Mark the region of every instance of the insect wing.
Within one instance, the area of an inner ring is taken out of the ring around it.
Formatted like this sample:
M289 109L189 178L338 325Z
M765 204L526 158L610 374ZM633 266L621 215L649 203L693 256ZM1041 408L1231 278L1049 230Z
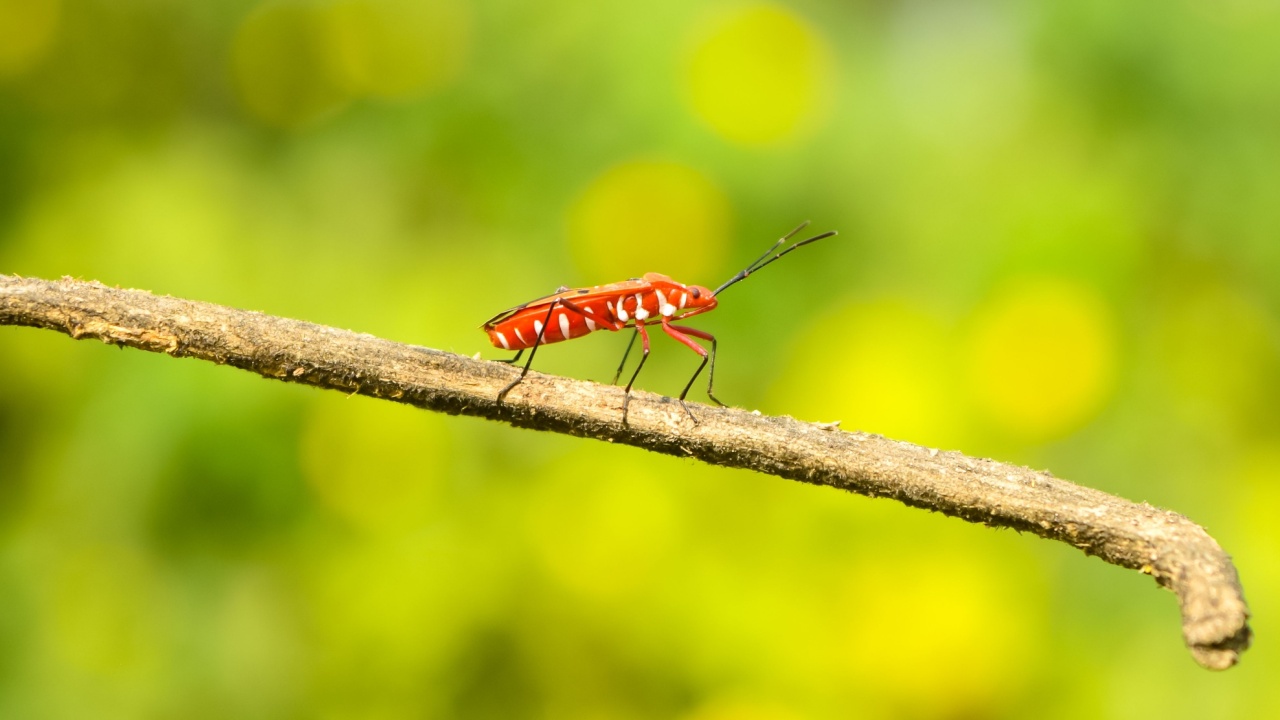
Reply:
M538 298L514 307L510 308L499 313L481 325L481 329L488 330L500 323L520 312L528 308L536 308L540 306L544 307L557 298L570 294L565 292L560 292Z
M643 291L649 284L637 278L626 281L588 288L573 289L544 296L501 312L483 324L481 328L487 330L526 310L546 309L552 302L562 298L571 302L588 302L592 300Z

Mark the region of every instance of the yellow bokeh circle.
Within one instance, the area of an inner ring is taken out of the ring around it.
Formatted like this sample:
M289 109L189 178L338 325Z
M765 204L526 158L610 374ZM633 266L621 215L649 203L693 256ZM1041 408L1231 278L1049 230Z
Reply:
M665 485L656 477L646 473L623 471L610 472L608 483L587 472L571 472L557 476L540 486L539 494L532 502L529 516L531 545L550 576L567 589L581 596L599 601L614 600L643 590L666 567L669 554L678 541L680 522Z
M1066 435L1090 419L1100 408L1111 390L1116 369L1117 351L1111 312L1101 297L1089 287L1058 279L1043 278L1020 281L1000 292L973 316L968 345L968 377L975 404L1008 433L1036 442Z
M843 428L862 430L936 447L963 447L963 423L959 420L951 366L953 354L948 328L928 311L892 297L870 302L853 303L817 317L797 339L790 360L770 392L769 407L810 421L841 421Z
M327 401L316 405L300 438L300 458L304 476L322 504L339 517L367 532L396 534L412 530L429 521L437 511L439 491L446 479L449 447L444 424L434 416L397 405L360 398L350 398L344 401Z
M1238 289L1210 281L1203 284L1185 283L1176 296L1163 302L1149 329L1158 349L1156 369L1186 419L1197 424L1220 422L1232 417L1246 422L1257 413L1269 417L1274 411L1267 407L1265 390L1275 377L1276 342L1272 322L1263 305Z
M730 222L729 202L720 188L705 175L688 166L670 161L635 160L616 165L594 179L569 211L570 240L574 258L591 284L615 282L657 271L684 283L710 285L717 281L710 273L718 268L726 246Z
M681 716L681 720L804 720L804 716L777 702L766 700L759 700L729 695L715 697L699 706L689 713Z
M918 557L868 558L848 572L831 600L841 606L843 622L832 628L846 654L840 665L851 683L865 684L868 704L883 704L898 710L888 716L925 717L975 717L990 709L1011 691L1021 690L1034 675L1037 658L1036 638L1044 635L1043 619L1025 597L1036 581L994 561L951 548L937 547Z
M723 138L745 145L765 145L787 140L814 123L827 104L831 90L831 57L825 41L815 29L788 9L774 4L758 4L737 10L710 24L696 39L685 73L688 98L696 114Z
M45 56L57 34L61 12L61 2L57 0L0 0L0 78L16 76L31 68Z
M462 68L470 42L470 19L467 7L458 0L339 0L328 6L326 13L329 48L329 66L336 82L352 93L389 98L401 98L436 89L456 77Z
M247 16L236 32L231 51L232 74L242 103L251 115L269 125L288 128L303 125L342 106L349 96L333 79L327 69L326 21L321 9L309 3L293 2L272 2L261 6Z

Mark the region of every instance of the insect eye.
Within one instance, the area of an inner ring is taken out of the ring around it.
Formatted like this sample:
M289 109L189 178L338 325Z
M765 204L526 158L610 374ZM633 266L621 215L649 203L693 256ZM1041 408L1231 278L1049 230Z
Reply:
M700 290L696 287L690 289L691 295L695 300L700 299L700 294L701 296Z

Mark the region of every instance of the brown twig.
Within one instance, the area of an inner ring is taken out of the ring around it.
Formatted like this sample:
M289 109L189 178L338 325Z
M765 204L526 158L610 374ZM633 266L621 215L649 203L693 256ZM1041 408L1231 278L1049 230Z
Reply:
M520 426L633 445L650 450L900 501L986 525L1008 527L1068 543L1110 563L1147 573L1178 595L1184 638L1196 661L1210 669L1231 667L1250 643L1249 612L1231 559L1202 528L1181 515L1069 483L1044 472L781 417L762 416L740 410L694 405L697 424L671 399L644 392L634 393L627 424L620 423L621 389L533 372L500 403L495 398L518 370L506 365L383 340L369 335L215 305L69 279L50 281L0 275L0 323L55 329L71 336L229 365L276 379L389 399L432 410L483 417Z

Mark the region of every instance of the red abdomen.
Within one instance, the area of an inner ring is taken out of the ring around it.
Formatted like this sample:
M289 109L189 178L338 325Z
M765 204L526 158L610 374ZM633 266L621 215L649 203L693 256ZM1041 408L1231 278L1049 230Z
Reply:
M549 344L580 337L601 329L618 331L638 317L643 320L659 313L659 301L653 288L635 288L633 283L619 283L613 286L567 291L515 310L505 316L500 315L483 327L495 347L513 351L531 348L536 344ZM536 341L540 331L542 335L541 342Z

